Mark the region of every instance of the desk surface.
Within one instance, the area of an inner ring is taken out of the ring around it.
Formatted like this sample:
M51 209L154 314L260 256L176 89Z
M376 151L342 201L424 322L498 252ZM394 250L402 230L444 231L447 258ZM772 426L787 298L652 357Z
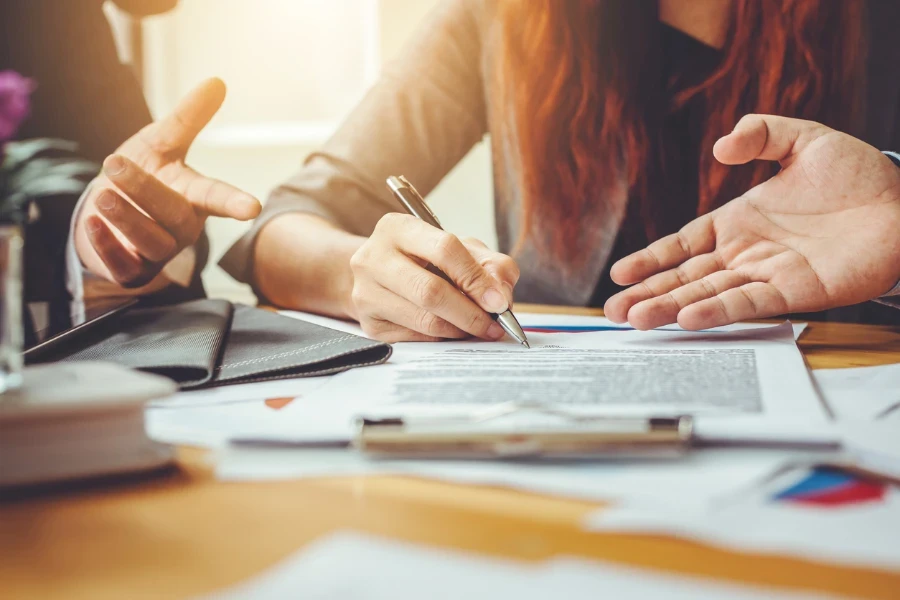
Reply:
M25 497L0 504L0 585L4 598L34 598L174 598L209 592L238 582L276 563L322 534L339 529L354 529L406 540L531 561L562 554L589 557L664 570L779 587L845 593L868 598L896 598L900 585L900 573L830 566L792 558L739 554L660 536L599 534L582 532L577 523L598 504L550 498L498 488L463 486L404 477L360 477L256 483L225 483L215 481L199 450L181 449L178 470L133 481L88 485ZM900 362L900 328L812 323L799 343L812 368L863 366ZM519 310L554 312L551 308L523 306Z

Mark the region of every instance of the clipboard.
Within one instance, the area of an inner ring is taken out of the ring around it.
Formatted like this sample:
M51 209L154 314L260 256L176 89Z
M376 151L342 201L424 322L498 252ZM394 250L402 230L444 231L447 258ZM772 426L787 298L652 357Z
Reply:
M645 418L600 416L576 414L542 405L519 405L512 403L465 415L437 417L418 417L360 418L353 445L360 451L374 458L431 459L585 459L680 458L691 449L694 439L694 422L690 415ZM525 413L557 418L504 424L501 418Z

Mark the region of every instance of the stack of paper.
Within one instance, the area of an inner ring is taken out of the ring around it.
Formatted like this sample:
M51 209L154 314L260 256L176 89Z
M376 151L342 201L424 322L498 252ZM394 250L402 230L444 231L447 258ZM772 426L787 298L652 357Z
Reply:
M900 571L900 489L883 481L861 479L840 471L819 468L795 470L745 493L702 508L657 506L650 508L625 504L599 510L587 519L586 528L597 531L638 532L676 535L739 551L797 555L810 559Z
M814 378L823 398L838 420L859 420L868 421L888 419L900 419L900 363L882 366L842 369L826 369L813 371Z
M630 414L689 412L698 415L701 432L710 437L764 439L766 435L792 439L832 439L826 414L816 394L789 326L710 333L610 331L575 333L529 333L535 349L525 351L516 345L473 342L430 344L397 344L390 364L341 374L278 412L277 418L247 423L238 438L258 444L233 446L222 453L217 468L218 477L231 480L337 476L368 473L401 473L465 483L499 485L548 494L596 500L620 500L645 504L661 502L703 505L719 497L740 492L791 464L808 464L821 455L795 451L722 449L695 452L683 460L630 462L613 460L588 464L557 464L456 461L370 461L350 450L289 448L324 440L350 440L354 419L361 414L447 414L524 397L542 399L573 411ZM572 327L607 326L593 318L555 318L542 323L546 330L550 321Z
M586 522L587 528L599 531L666 533L743 551L789 554L820 560L900 570L900 489L896 484L900 479L900 409L900 365L815 371L814 376L824 399L837 418L836 429L842 439L843 453L832 460L824 457L816 461L828 465L849 467L849 471L823 467L794 469L741 495L723 499L712 505L691 508L662 506L646 507L623 503L595 513ZM869 473L863 477L854 474L856 469Z

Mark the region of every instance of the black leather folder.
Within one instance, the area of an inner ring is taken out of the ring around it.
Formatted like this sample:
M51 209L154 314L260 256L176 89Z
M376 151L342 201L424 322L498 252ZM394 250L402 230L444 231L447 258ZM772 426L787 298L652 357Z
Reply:
M233 305L227 301L206 299L171 306L134 309L40 356L38 362L101 360L172 378L183 390L285 378L326 375L357 367L383 363L391 356L390 345L244 305Z

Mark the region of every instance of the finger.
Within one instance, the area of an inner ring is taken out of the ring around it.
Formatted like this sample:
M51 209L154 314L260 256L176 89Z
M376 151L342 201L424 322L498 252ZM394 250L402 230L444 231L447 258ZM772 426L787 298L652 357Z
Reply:
M91 215L84 220L88 239L100 259L109 271L113 281L124 287L138 287L150 279L152 275L147 269L144 262L124 247L106 223L99 216Z
M499 283L474 258L458 238L409 215L391 213L382 218L376 229L384 230L399 250L406 255L422 259L431 263L448 276L464 294L484 310L493 313L502 313L508 309L509 304ZM465 327L461 328L479 336L485 332L475 333ZM437 291L427 286L426 290Z
M397 325L404 329L416 332L428 337L436 339L463 339L471 336L467 333L438 316L381 286L375 286L374 289L366 289L366 300L355 299L356 304L372 318Z
M467 238L462 241L473 257L489 274L501 283L501 288L511 308L513 304L513 290L520 277L520 271L518 266L512 258L504 254L492 251L482 242L474 238Z
M434 342L443 341L442 338L430 336L412 330L388 321L377 319L378 318L365 317L360 321L360 325L366 335L371 338L387 343L408 342Z
M176 253L178 244L174 238L154 221L136 209L133 204L120 196L110 189L103 189L99 194L95 203L98 212L114 227L119 230L141 256L152 262L165 262Z
M646 248L620 260L613 265L610 272L611 280L620 285L632 285L646 279L655 274L677 266L693 257L712 252L715 247L715 233L713 223L713 213L709 213L689 223L678 232L655 241Z
M718 255L714 252L692 258L676 268L653 276L613 296L607 300L604 309L605 316L617 324L627 322L629 310L637 304L662 295L723 269L723 265Z
M733 165L746 163L756 159L778 161L786 168L796 155L817 138L828 133L832 130L816 122L770 115L751 114L743 117L731 133L719 139L714 146L713 151L715 158L724 164Z
M250 220L258 216L261 210L261 204L258 199L247 193L224 182L203 176L192 169L185 167L179 177L179 181L172 183L185 191L185 197L198 209L208 215L235 219L243 221Z
M103 171L110 181L136 205L145 211L152 219L156 221L175 238L181 248L193 243L200 231L200 223L195 212L186 198L145 171L132 161L120 155L111 155L104 162Z
M646 300L635 305L629 310L627 315L629 324L640 330L647 330L677 322L680 311L687 306L707 299L713 298L727 290L748 283L748 277L736 271L718 271L707 276L659 296Z
M374 273L375 282L428 313L444 320L470 335L484 339L494 340L501 339L504 335L503 329L483 310L451 284L425 269L408 257L397 253L395 257L386 261L383 268ZM413 327L418 331L428 333L424 327Z
M706 329L725 325L748 319L765 318L783 314L790 312L789 307L783 295L772 284L761 282L753 282L726 291L712 298L689 305L679 313L677 323L685 329L692 330Z
M225 98L226 90L224 82L217 78L211 78L201 83L185 96L168 116L144 128L141 132L141 138L152 148L160 153L185 152L199 133L208 123L217 112Z

